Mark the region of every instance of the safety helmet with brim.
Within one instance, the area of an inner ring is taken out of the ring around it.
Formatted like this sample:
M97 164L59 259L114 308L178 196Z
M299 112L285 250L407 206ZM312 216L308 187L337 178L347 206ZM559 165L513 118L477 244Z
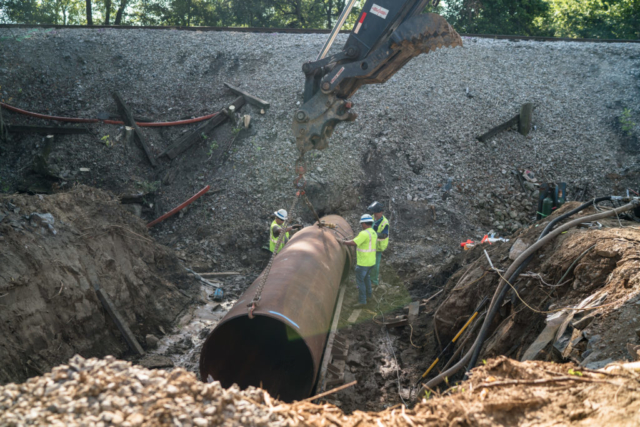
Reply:
M367 214L363 214L360 219L360 223L373 223L374 221L371 215Z
M273 213L278 218L284 221L285 220L287 220L288 216L287 210L281 209Z
M373 213L378 213L383 212L384 206L384 204L380 202L376 201L375 201L370 205L368 206L367 211Z

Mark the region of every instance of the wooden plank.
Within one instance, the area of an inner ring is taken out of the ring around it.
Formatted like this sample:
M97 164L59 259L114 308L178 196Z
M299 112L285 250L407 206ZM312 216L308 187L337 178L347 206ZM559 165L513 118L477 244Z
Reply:
M400 327L408 325L408 318L405 316L401 316L387 322L383 324L388 328Z
M340 288L332 323L329 333L322 361L317 384L316 392L323 392L329 385L326 380L326 375L328 366L332 358L332 348L340 318L346 287L344 284Z
M217 115L206 121L200 125L193 131L187 134L169 146L160 156L166 156L172 160L198 142L202 140L202 133L206 135L229 118L221 110ZM231 105L235 106L235 111L238 111L245 103L245 98L242 96L237 97Z
M485 142L497 134L519 123L519 115L515 116L506 122L500 125L493 128L484 134L476 138L481 142Z
M154 168L157 166L157 161L152 151L150 146L135 121L132 112L124 102L122 98L118 92L114 92L113 97L117 105L118 110L123 120L126 125L133 128L136 138L142 147L149 161Z
M126 323L107 294L103 289L96 289L96 293L103 306L106 310L122 334L132 351L139 355L143 355L145 353Z
M236 94L244 97L246 102L250 104L266 110L270 107L270 103L259 98L249 94L242 90L225 82L224 85Z
M534 105L533 103L526 103L521 106L519 117L518 128L518 132L525 136L529 134L531 128Z
M233 272L229 271L231 272L217 272L199 273L199 274L203 276L223 276L236 275L240 275L240 273L238 272Z
M42 126L20 125L7 125L6 128L8 132L17 133L35 133L44 135L65 134L85 134L89 133L89 129L82 127L77 127L63 126L59 127L51 126Z
M420 301L415 301L409 304L408 323L412 324L418 316L419 315L420 307Z
M357 309L353 311L348 319L348 322L351 323L355 323L358 319L362 311L362 309Z

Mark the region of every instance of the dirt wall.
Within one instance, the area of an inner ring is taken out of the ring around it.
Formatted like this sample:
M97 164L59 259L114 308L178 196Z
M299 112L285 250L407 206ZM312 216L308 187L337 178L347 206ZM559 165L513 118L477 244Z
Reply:
M105 192L84 186L79 186L68 192L46 196L9 195L0 197L0 337L0 383L19 381L46 371L77 353L87 356L123 355L129 350L119 331L99 301L94 288L98 286L105 290L144 348L146 334L162 334L161 329L169 330L174 319L191 300L190 278L180 272L184 271L171 251L150 239L143 223L121 207L119 201Z

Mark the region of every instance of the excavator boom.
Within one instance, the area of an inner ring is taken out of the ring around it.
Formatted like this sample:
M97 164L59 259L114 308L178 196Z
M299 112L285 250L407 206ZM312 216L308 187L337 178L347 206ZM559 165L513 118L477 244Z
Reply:
M327 44L316 61L307 62L303 66L305 78L304 103L294 116L293 130L301 155L312 149L323 149L328 147L328 140L338 122L355 120L356 114L351 111L352 103L348 100L363 84L384 83L414 57L441 47L453 47L463 45L460 36L441 16L432 13L420 14L430 0L367 0L350 35L341 51L335 55L324 56L344 20L340 19ZM348 3L348 11L352 3Z

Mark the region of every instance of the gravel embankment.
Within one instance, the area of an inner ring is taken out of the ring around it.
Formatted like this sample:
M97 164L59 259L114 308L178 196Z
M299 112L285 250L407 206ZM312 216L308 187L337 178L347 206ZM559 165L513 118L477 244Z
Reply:
M310 154L312 199L320 211L339 213L355 221L372 198L392 201L395 242L406 242L413 248L428 236L419 257L446 257L461 240L480 237L492 228L504 235L531 220L534 210L529 189L523 193L511 171L516 168L532 170L540 181L567 181L570 199L578 197L588 181L588 196L623 192L631 181L626 178L630 167L637 164L640 147L637 124L628 134L621 130L620 117L628 107L631 123L640 123L640 45L496 40L465 38L463 48L443 49L414 59L385 84L362 88L354 97L357 122L339 125L328 150ZM209 183L223 191L196 204L187 214L189 221L172 220L156 228L159 239L204 261L249 265L265 239L268 215L278 208L290 206L293 161L297 157L290 128L293 113L302 99L303 79L301 64L315 56L325 40L325 35L264 34L136 30L63 30L37 33L21 41L6 39L0 42L2 98L22 108L61 115L95 116L103 110L115 111L110 91L118 88L137 113L164 121L206 114L231 101L235 97L222 86L227 80L266 100L273 105L264 116L251 106L241 112L252 116L252 127L240 134L230 159L222 165L207 155L212 138L221 146L231 138L229 130L217 133L160 170L177 167L180 172L174 184L162 187L156 206L166 211ZM162 179L162 174L151 171L138 147L126 148L123 143L108 147L96 137L65 137L51 157L67 178L124 192L137 183ZM483 145L474 138L516 114L524 102L535 102L534 130L527 138L510 129ZM31 164L30 155L40 138L23 138L24 154L10 153L1 160L3 180L13 182L16 173ZM159 153L186 129L145 130ZM104 125L96 127L97 137L119 135L119 130ZM442 198L442 190L451 181L450 197ZM92 168L90 174L77 173L79 166ZM0 37L12 36L7 29L0 29ZM335 46L340 46L347 39L341 34ZM17 37L28 30L12 30ZM10 121L25 121L12 115Z

